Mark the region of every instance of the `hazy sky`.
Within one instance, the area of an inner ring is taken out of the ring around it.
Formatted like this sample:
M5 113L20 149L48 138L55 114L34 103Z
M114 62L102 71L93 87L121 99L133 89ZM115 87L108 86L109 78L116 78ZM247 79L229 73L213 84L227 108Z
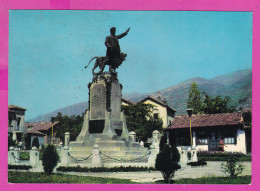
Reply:
M121 51L128 54L127 59L118 70L119 80L123 85L123 93L137 92L148 93L169 87L192 77L211 78L223 74L252 67L252 12L215 12L159 11L65 11L43 10L10 10L9 18L9 104L15 104L26 108L26 120L72 104L88 101L88 91L87 84L91 81L93 62L87 70L81 71L93 56L105 56L106 49L104 42L109 33L110 27L115 26L118 34L125 32L126 28L131 27L129 34L120 40Z

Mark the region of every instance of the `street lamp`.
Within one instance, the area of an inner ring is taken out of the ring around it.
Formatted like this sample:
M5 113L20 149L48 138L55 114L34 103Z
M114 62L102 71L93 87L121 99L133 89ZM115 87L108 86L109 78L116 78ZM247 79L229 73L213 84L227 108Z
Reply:
M190 136L191 142L190 141L191 144L191 148L192 146L192 136L191 125L191 121L192 111L194 110L190 109L187 109L187 113L190 120Z

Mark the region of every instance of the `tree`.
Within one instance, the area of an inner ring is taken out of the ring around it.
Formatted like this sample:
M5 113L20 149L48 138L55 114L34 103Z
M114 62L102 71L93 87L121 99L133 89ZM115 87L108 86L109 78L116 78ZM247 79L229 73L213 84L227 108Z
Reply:
M127 106L122 106L122 110L125 112L127 126L129 131L135 131L137 138L138 141L141 141L146 142L148 138L152 137L152 132L155 130L162 131L162 124L163 124L161 119L154 119L153 115L152 114L153 109L156 107L150 104L138 103L138 104Z
M212 98L209 96L204 92L202 93L204 97L201 108L201 112L204 113L208 114L225 113L231 113L235 111L235 108L231 106L229 106L229 104L231 100L229 96L227 96L223 98L220 97L222 96L218 96L214 98Z
M17 143L10 137L12 136L8 136L8 150L11 146L16 147L17 145Z
M252 127L252 115L251 111L245 111L245 113L244 111L242 115L246 126L248 127Z
M236 111L234 107L230 105L231 100L229 96L227 96L223 98L221 96L217 96L213 98L206 93L204 92L201 93L198 89L197 85L194 81L190 88L189 92L189 96L187 102L187 108L189 108L193 109L193 114L201 114L199 113L207 114L226 113L231 113Z
M72 141L76 140L76 139L80 132L83 124L83 120L84 116L83 113L81 116L79 115L76 116L74 115L70 117L66 115L67 116L63 116L62 113L59 112L55 118L56 121L59 121L59 125L57 129L55 131L57 136L62 137L64 137L66 132L70 132L70 140Z
M194 81L190 87L189 94L189 96L187 102L187 108L189 108L193 109L193 113L196 114L200 113L201 111L201 104L202 106L201 99L201 93L198 89L198 87L196 83Z
M168 145L166 136L165 135L161 138L160 145L160 151L157 156L155 168L160 171L161 171L162 174L166 183L171 183L172 178L174 177L175 171L176 171L182 167L178 164L180 157L179 152L175 145L173 144L169 144Z
M48 145L43 151L42 163L43 167L45 173L50 174L51 174L54 168L58 163L59 159L59 156L54 145Z
M32 148L34 146L38 148L39 148L39 142L38 137L35 137L33 140L32 144Z

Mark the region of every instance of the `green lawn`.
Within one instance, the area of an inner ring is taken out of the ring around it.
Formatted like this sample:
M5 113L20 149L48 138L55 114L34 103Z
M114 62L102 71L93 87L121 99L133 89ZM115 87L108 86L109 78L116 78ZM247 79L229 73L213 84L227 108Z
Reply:
M222 177L209 177L199 178L195 179L187 178L180 179L175 181L174 184L250 184L251 182L251 176L240 176L236 178Z
M127 179L123 179L105 178L95 177L77 176L73 175L57 174L47 175L44 173L23 172L12 171L8 171L8 182L11 183L64 183L93 184L133 184L135 183Z
M30 160L30 152L20 152L20 160ZM43 154L42 150L39 155L39 159L42 160L42 152Z
M61 183L94 184L137 184L128 179L103 178L97 177L77 176L73 175L57 174L47 175L44 173L21 172L16 171L9 171L8 174L8 182L11 183ZM227 177L208 177L193 179L189 178L179 179L174 181L174 184L250 184L251 182L251 176L240 176L234 179ZM156 184L164 184L164 182L162 181L157 181Z

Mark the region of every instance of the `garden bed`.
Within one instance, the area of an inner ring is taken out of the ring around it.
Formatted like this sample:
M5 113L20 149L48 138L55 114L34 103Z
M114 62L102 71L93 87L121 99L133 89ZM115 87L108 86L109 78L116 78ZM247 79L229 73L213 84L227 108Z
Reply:
M234 152L233 153L229 152L212 152L200 151L197 153L198 159L198 160L211 161L226 161L229 156L236 156L238 157L240 161L251 161L251 157L250 155L246 155L242 153Z

